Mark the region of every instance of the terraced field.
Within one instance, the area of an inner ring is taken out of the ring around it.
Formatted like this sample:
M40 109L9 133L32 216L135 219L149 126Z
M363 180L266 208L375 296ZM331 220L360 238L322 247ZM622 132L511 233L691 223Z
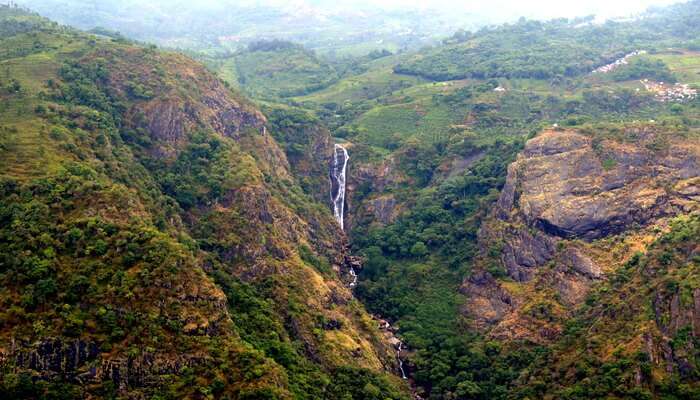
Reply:
M664 53L657 55L657 58L662 59L678 77L681 82L693 85L700 86L700 52L683 51L683 52Z

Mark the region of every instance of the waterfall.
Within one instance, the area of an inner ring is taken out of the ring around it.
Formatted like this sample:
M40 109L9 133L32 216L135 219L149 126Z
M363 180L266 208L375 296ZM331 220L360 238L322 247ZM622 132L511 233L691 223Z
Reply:
M344 211L346 188L346 175L347 165L349 158L347 150L341 145L335 143L333 159L330 170L330 194L334 215L341 229L344 230ZM349 270L352 281L348 286L352 289L357 285L358 277L354 268L351 264Z
M399 365L399 369L401 373L402 379L408 379L408 378L405 373L403 366L403 362L401 358L401 352L403 344L400 340L397 347L397 357Z
M349 288L354 288L357 284L358 278L357 274L353 267L351 266L349 272L353 280L352 281L349 286L351 287Z
M341 228L344 229L344 211L346 184L346 171L349 158L347 150L341 145L335 144L333 160L330 171L331 189L331 199L333 206L334 215Z

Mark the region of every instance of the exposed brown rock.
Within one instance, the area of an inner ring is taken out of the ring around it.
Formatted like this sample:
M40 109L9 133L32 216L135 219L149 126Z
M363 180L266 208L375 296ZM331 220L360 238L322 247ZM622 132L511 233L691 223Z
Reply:
M668 149L659 154L642 145L656 137L652 133L638 145L624 144L608 141L598 145L604 149L603 160L594 148L592 139L579 133L567 131L547 131L528 142L523 152L510 167L507 182L498 204L500 217L505 220L513 213L518 214L529 226L533 226L552 236L567 238L580 238L591 240L622 232L634 224L644 225L660 217L680 212L672 200L680 193L669 192L666 188L669 183L673 184L700 175L700 149L678 143L671 143ZM697 190L690 185L683 188L683 193L691 195Z
M476 273L466 280L461 289L461 293L467 297L468 302L465 306L465 311L473 320L476 327L483 329L500 321L508 314L514 310L513 300L507 291L502 288L489 273Z
M630 129L622 140L602 139L572 131L546 131L528 142L516 161L509 166L507 180L491 217L483 225L479 233L482 258L480 269L498 262L514 283L505 285L487 273L478 272L463 282L462 291L467 297L464 312L477 327L501 338L523 338L539 342L553 340L561 329L559 320L582 303L593 286L604 278L609 266L600 264L601 255L590 251L599 247L598 240L661 223L665 218L697 210L700 193L700 147L693 141L675 139L648 127ZM674 332L684 323L700 329L700 308L681 311L677 298L658 298L654 306L671 317L665 331ZM527 308L538 304L551 304L553 316L528 316ZM513 293L505 288L519 288Z
M602 276L602 269L592 261L588 256L583 253L583 251L577 248L567 248L561 256L562 264L581 274L582 274L592 279L596 279Z
M397 204L396 200L393 196L389 195L376 198L369 201L369 205L368 207L369 211L373 213L376 220L383 224L387 224L392 223L396 216L396 212Z
M348 167L348 177L346 199L347 206L346 219L346 231L350 231L355 224L389 223L395 219L400 213L402 205L397 202L393 196L385 196L367 199L358 197L358 193L363 186L369 187L373 193L383 193L387 188L396 186L407 180L396 165L394 160L390 158L377 165L358 165L352 162L352 147L349 147L350 163Z
M464 174L468 170L476 163L484 158L486 154L484 151L477 150L467 155L461 156L446 160L436 171L436 177L447 179Z

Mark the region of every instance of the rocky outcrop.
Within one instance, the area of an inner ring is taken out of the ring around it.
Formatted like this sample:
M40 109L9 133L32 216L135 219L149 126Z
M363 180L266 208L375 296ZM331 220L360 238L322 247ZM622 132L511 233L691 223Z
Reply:
M447 160L438 167L434 176L434 179L447 179L462 175L478 162L486 156L486 152L482 150L476 150L466 155L457 156Z
M368 201L368 211L372 213L377 221L383 224L389 224L393 222L396 217L397 205L396 199L392 195L388 195L375 198Z
M184 56L172 53L154 53L147 49L130 48L126 49L100 49L80 61L86 64L97 62L103 63L109 75L99 83L112 98L131 98L133 106L125 112L127 127L147 133L154 145L149 151L155 155L170 157L188 143L190 135L202 129L216 132L224 136L236 139L249 132L263 135L266 131L266 118L260 111L243 99L235 97L224 84L202 65ZM135 93L135 87L143 88L149 94Z
M653 300L653 309L656 323L662 333L671 338L684 328L690 328L690 333L696 337L700 337L700 288L695 288L689 294L689 298L685 301L681 301L681 295L677 290L667 291L658 290Z
M653 313L653 317L658 333L655 338L648 340L652 346L650 353L654 352L658 354L657 358L663 359L666 365L667 373L676 370L684 377L694 376L698 370L695 360L697 351L697 340L700 336L700 288L695 288L691 290L681 288L677 285L667 283L658 285L651 301Z
M517 281L527 281L531 280L538 267L544 265L554 256L556 249L556 239L551 237L540 231L535 229L524 229L520 227L503 226L503 231L499 232L502 240L501 260L506 269L508 275Z
M388 189L407 182L407 177L403 175L393 159L390 158L377 165L351 163L348 168L348 177L346 201L347 202L346 231L352 230L353 226L359 225L384 224L390 223L400 214L401 205L393 195L385 194L375 197L368 197L366 192L379 193L385 193ZM349 147L350 156L352 159L352 147Z
M17 346L4 355L3 367L16 370L32 370L40 379L50 379L54 377L60 377L70 382L81 384L97 383L111 381L118 389L137 388L162 384L170 374L179 374L185 368L205 364L205 358L189 355L171 356L146 353L135 356L115 356L101 352L99 343L90 340L76 339L47 338L33 344L12 343Z
M468 278L463 285L460 292L467 297L468 302L465 306L465 312L472 317L475 325L479 329L485 329L502 320L515 309L514 301L507 291L500 287L497 282L490 274L483 272L477 272Z
M602 269L595 263L578 248L567 248L561 255L561 265L568 269L591 279L599 279L602 275Z
M558 320L583 302L591 288L605 278L605 271L611 267L602 239L624 233L640 231L669 217L698 210L700 163L700 147L696 142L673 137L652 127L631 127L615 140L573 131L546 131L528 142L516 161L509 166L506 183L490 218L485 221L479 233L481 253L479 272L465 280L461 290L467 297L464 313L481 329L500 336L519 336L515 331L529 332L523 336L536 341L546 341L556 336ZM499 266L515 284L507 287L518 290L508 290L486 270L492 271ZM532 316L527 312L535 307L550 308L554 314Z
M645 225L661 217L684 211L684 198L697 190L697 184L686 180L700 176L700 152L698 148L680 143L670 143L668 148L660 152L648 148L660 138L652 131L639 132L636 143L621 143L609 140L593 143L593 139L580 133L565 131L548 131L529 141L517 161L509 167L507 182L497 206L499 218L506 220L520 217L526 224L554 237L592 240L625 231L634 224ZM682 193L667 189L681 183L685 186Z
M57 338L53 339L46 339L30 347L16 344L13 340L11 352L6 356L6 360L13 360L16 367L34 370L47 377L53 374L61 374L69 379L82 380L86 372L94 379L97 375L96 371L81 371L88 363L97 359L100 354L99 345L92 341L86 341L78 339L68 341L64 339Z
M544 265L555 257L555 244L564 239L594 240L652 223L660 218L696 209L699 204L693 198L698 190L698 177L700 173L700 148L679 141L670 143L663 151L653 150L651 145L658 142L662 133L642 130L633 133L636 143L607 140L600 141L573 131L548 131L529 141L516 161L509 166L507 180L497 204L495 214L503 223L488 224L483 235L489 244L498 239L503 242L502 261L511 277L523 282L532 278L533 269Z

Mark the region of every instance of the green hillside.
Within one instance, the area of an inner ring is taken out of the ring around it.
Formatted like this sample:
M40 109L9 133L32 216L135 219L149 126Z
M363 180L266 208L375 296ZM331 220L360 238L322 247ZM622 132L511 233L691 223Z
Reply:
M33 14L2 6L0 12L2 30L0 148L0 398L239 398L243 399L336 398L408 399L406 387L392 373L395 361L392 349L332 269L344 262L342 240L329 211L302 191L289 169L285 155L266 129L267 120L254 105L231 91L201 65L181 55L111 39L99 38L58 26Z
M322 89L338 79L338 74L331 65L321 60L312 52L292 43L280 41L263 41L250 44L246 50L238 52L229 59L216 62L219 73L231 83L240 87L249 95L260 98L272 98L297 96Z
M445 45L424 53L420 53L395 67L396 72L420 76L439 81L469 78L520 78L551 79L557 77L575 77L585 74L606 63L638 49L662 49L666 47L686 47L689 42L697 38L698 32L694 17L698 13L697 4L691 2L687 5L677 5L658 13L650 12L636 23L621 23L610 21L600 25L593 23L592 18L552 20L548 22L530 21L522 19L516 23L493 28L485 28L475 33L455 34Z

